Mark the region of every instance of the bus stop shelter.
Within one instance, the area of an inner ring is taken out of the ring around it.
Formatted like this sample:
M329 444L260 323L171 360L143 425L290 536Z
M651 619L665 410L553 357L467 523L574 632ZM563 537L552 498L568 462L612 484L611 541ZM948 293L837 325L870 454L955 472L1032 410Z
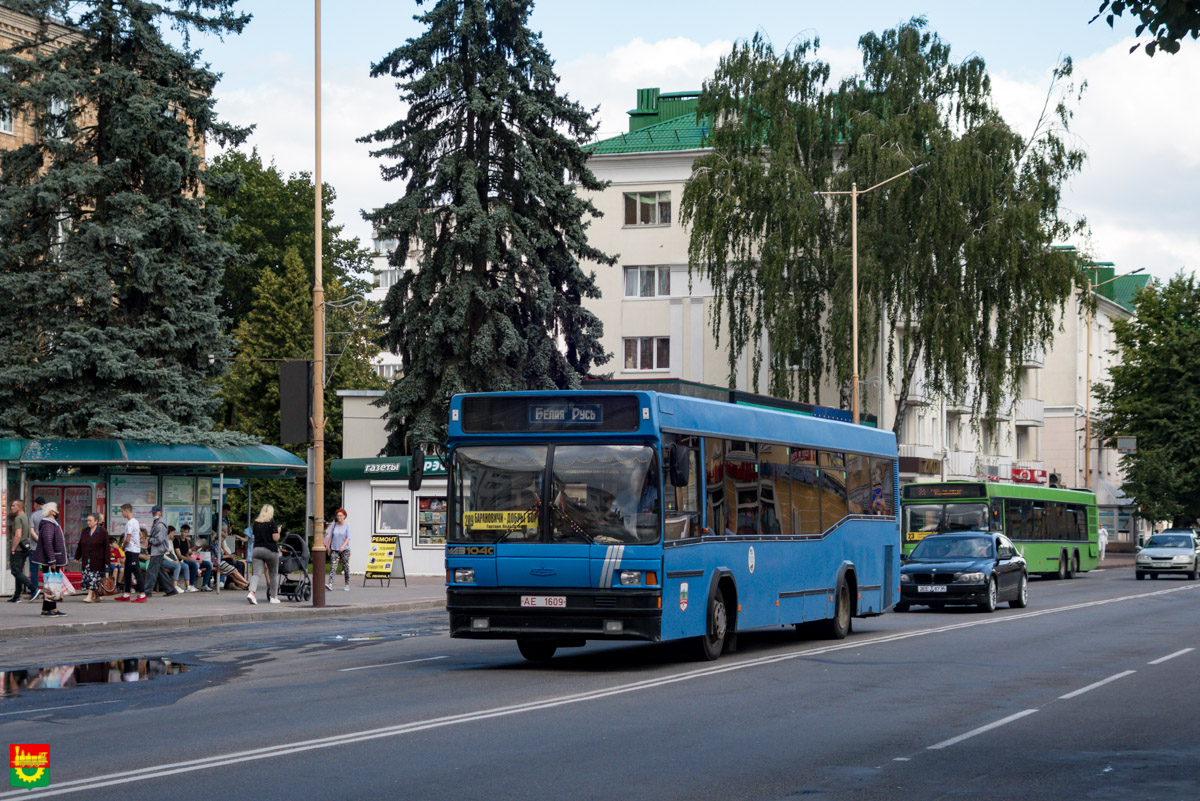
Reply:
M196 537L209 538L218 527L226 486L250 478L285 479L306 475L306 462L278 447L266 445L218 447L195 444L167 445L123 439L22 439L0 438L0 502L5 510L0 519L0 593L12 593L13 578L8 569L10 504L13 499L24 499L27 513L32 512L31 499L41 496L58 504L69 557L73 552L88 514L97 514L111 533L122 531L121 504L130 503L136 516L149 525L151 506L162 506L165 523L178 527L187 523Z

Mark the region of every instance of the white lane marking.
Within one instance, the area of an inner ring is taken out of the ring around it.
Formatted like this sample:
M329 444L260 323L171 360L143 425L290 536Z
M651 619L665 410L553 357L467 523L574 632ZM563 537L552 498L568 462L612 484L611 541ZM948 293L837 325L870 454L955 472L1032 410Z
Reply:
M970 738L1007 724L1037 712L1039 709L1027 709L1020 712L986 725L982 726L960 735L927 747L927 750L940 750Z
M690 670L673 676L645 680L600 690L415 722L213 756L181 762L62 782L44 791L17 790L0 793L0 800L17 798L33 800L219 767L389 737L602 699L735 671L845 650L895 642L918 637L1039 616L1200 589L1200 584L1189 583L1166 589L1024 613L998 616L932 628L868 638L859 638L835 644Z
M1077 697L1085 693L1132 674L1136 672L1135 670L1127 670L1066 694L1059 697L1059 700L1065 700Z
M32 718L46 712L59 710L98 705L118 703L117 699L108 701L90 702L29 710L23 711L0 713L0 717L7 716L23 715Z
M898 757L893 759L893 761L898 762L904 762L911 761L911 758L905 757Z
M436 656L432 657L401 661L339 669L339 672L350 672L368 669L409 664L439 660L448 658L448 656Z
M1177 657L1193 651L1194 649L1189 647L1148 662L1149 665L1157 665Z

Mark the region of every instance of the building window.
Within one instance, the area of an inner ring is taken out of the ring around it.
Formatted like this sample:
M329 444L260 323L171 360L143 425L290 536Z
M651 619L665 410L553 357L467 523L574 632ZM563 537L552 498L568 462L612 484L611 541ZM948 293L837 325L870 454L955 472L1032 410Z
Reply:
M386 380L392 380L398 372L399 366L395 364L379 364L375 366L380 377Z
M669 225L671 221L671 201L669 192L635 192L624 194L625 216L625 226L653 225Z
M10 134L14 134L14 127L13 116L9 108L0 107L0 133ZM0 64L0 75L8 73L10 69L6 66Z
M625 267L625 297L640 297L645 298L670 296L670 266L640 266L640 267Z
M385 269L380 271L378 278L378 286L382 289L389 289L399 281L403 271L399 269Z
M624 339L624 370L666 370L670 368L670 337L636 337Z

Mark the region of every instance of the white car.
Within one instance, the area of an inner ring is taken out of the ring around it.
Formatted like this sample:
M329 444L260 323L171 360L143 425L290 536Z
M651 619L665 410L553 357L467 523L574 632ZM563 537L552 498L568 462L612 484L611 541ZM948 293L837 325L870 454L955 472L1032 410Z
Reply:
M1135 576L1139 581L1147 575L1156 579L1159 575L1186 574L1189 579L1196 580L1200 575L1200 540L1192 529L1171 529L1153 535L1137 553L1135 561Z

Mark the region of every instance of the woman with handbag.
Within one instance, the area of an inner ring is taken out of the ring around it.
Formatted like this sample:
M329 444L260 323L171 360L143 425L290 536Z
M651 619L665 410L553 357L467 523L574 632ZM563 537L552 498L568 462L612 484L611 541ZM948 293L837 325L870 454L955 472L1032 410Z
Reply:
M81 584L88 592L85 602L92 603L100 600L101 585L108 562L108 531L100 524L97 514L88 514L87 519L87 526L81 530L79 543L73 557L81 562L82 577Z
M67 563L65 536L58 521L59 515L57 504L49 501L42 508L43 516L39 523L37 543L32 554L31 561L41 567L43 579L43 597L42 616L61 617L66 615L57 609L57 602L61 596L63 576L61 570Z

